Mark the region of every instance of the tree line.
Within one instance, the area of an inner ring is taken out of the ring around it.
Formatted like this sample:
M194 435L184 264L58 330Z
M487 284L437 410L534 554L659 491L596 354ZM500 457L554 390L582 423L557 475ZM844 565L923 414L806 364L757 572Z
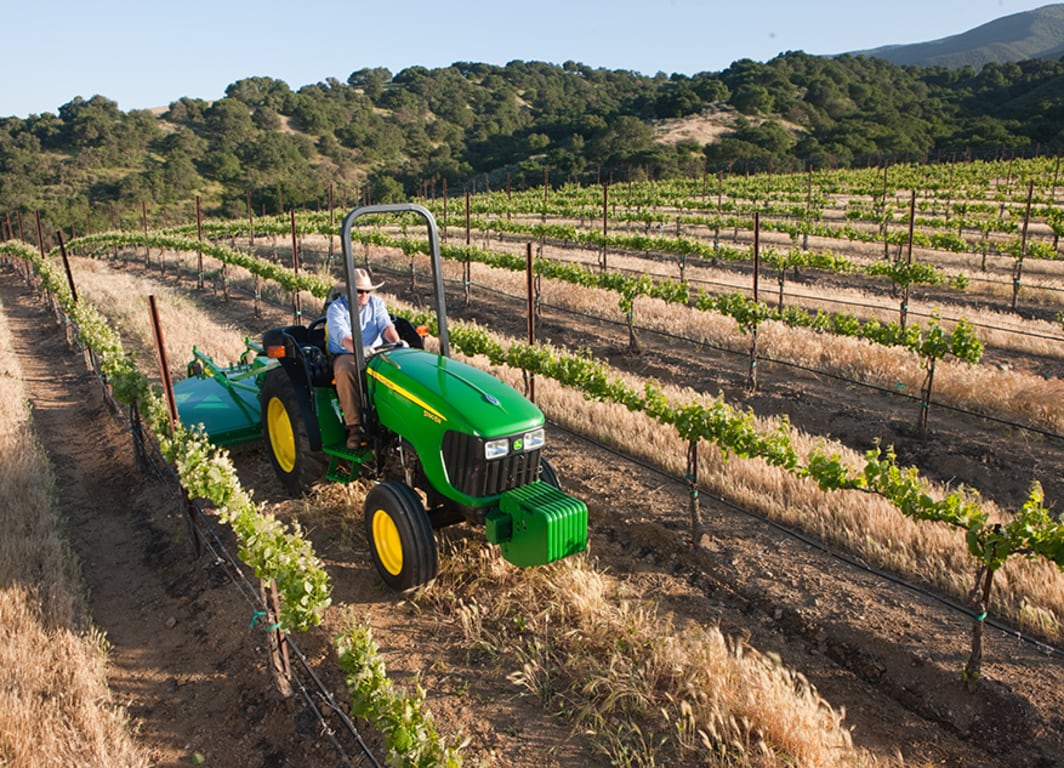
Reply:
M504 66L465 62L438 69L413 66L394 74L384 68L367 68L295 90L274 77L252 77L233 82L215 102L183 97L161 111L123 110L105 96L77 97L50 113L0 119L0 213L40 211L56 227L104 228L108 211L136 212L149 205L159 216L185 220L198 197L210 214L234 216L365 201L384 202L413 196L552 184L688 177L709 173L749 173L931 161L1056 153L1064 143L1064 61L1040 60L962 68L899 66L863 56L822 57L789 51L763 63L743 58L721 72L647 76L633 71L593 68L577 63L510 62ZM714 141L662 142L654 132L663 120L704 116L726 126Z

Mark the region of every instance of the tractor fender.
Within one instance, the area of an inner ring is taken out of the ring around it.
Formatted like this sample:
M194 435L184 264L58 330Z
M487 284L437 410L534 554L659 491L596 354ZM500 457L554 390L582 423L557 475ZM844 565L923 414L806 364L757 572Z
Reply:
M291 333L284 328L277 328L266 332L263 337L263 345L266 349L284 345L284 355L277 358L281 368L290 379L299 397L300 414L306 425L311 448L316 451L322 450L322 440L320 427L316 411L309 365L304 352Z

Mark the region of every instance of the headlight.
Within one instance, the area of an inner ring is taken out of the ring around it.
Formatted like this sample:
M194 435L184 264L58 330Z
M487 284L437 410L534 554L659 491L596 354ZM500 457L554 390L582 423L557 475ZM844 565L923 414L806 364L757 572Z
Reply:
M545 439L545 430L541 428L525 434L523 438L523 450L528 451L539 449L544 445Z
M484 445L485 459L489 460L499 458L507 455L509 451L509 438L503 438L486 441Z

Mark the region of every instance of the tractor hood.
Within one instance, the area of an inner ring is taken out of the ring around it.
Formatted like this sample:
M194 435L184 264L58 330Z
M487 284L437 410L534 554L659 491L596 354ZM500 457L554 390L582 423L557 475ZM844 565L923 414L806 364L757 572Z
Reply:
M400 349L379 354L370 360L367 367L367 383L379 410L391 410L384 404L390 400L399 410L409 414L412 406L424 418L443 428L487 438L506 435L543 426L544 418L541 410L510 386L481 370L450 358L415 349Z

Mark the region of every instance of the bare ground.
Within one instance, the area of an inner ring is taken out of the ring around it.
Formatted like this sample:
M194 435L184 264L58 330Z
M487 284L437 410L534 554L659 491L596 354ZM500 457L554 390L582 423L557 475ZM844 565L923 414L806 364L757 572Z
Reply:
M1064 765L1064 662L1009 634L989 627L982 686L967 692L959 677L968 652L971 620L927 592L911 589L743 512L703 497L706 534L693 552L685 544L687 493L680 484L555 429L551 457L569 491L590 502L592 554L603 568L659 594L663 604L683 621L714 623L803 673L833 706L845 709L855 741L885 758L898 754L909 765L1003 768ZM209 766L341 765L340 760L298 698L284 699L276 692L267 669L263 633L252 624L253 608L213 557L193 558L179 497L167 481L146 475L134 464L131 436L109 410L79 353L66 354L63 334L12 271L0 272L0 295L9 317L41 440L55 464L62 508L67 511L71 541L81 560L95 618L111 642L111 684L159 766L190 764L198 752ZM453 617L425 615L378 584L369 562L359 516L360 488L323 491L334 512L320 511L304 520L334 582L334 600L354 607L372 626L391 674L401 681L420 680L443 731L468 737L467 762L532 768L609 764L585 735L508 681L507 659L485 660L465 648ZM243 482L282 513L299 513L299 502L284 502L260 451L250 447L234 452ZM297 637L330 685L342 695L342 684L325 638L338 625L332 616L323 630ZM249 310L234 302L216 310L251 325ZM441 533L443 542L466 534L460 527Z

